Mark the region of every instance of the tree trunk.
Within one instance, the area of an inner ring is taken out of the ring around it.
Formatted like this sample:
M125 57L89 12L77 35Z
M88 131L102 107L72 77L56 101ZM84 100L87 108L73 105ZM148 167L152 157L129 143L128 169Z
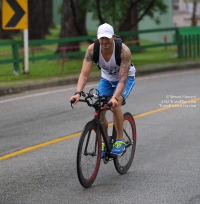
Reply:
M135 1L137 2L132 2L132 0L130 0L130 6L129 6L127 14L121 23L119 27L119 31L125 31L134 30L138 30L138 23L148 12L154 5L156 1L157 0L151 0L146 8L140 16L141 17L138 17L138 13L137 6L141 0ZM134 41L136 41L136 45L140 45L139 39L139 35L137 34L133 36Z
M79 4L79 0L69 0L70 2L70 6L72 11L74 24L76 30L79 36L86 35L87 35L86 26L86 10L81 8L83 6Z
M53 22L53 1L51 0L43 0L43 5L44 21L44 30L45 34L48 34L49 32L49 28L54 28L55 26Z
M117 31L126 31L130 30L130 25L134 25L131 30L136 30L137 32L138 28L138 23L137 25L136 21L138 18L137 4L130 4L130 6L128 10L127 14L123 21L121 23L119 27L119 30ZM135 45L139 46L140 44L139 40L139 36L140 35L136 34L132 36L133 42L134 40Z
M81 9L79 2L79 0L71 0L65 1L67 0L63 0L62 6L62 10L61 27L60 38L65 38L79 36L83 35L87 35L86 26L86 11ZM80 42L66 42L64 43L59 43L56 53L58 53L62 52L63 49L66 49L66 53L67 52L79 51L80 50L79 46Z
M41 1L28 1L29 13L29 39L43 39L45 38L44 25L44 20L43 5L43 1L39 0Z
M197 4L197 0L194 0L193 6L193 10L192 19L191 26L196 26L197 24L196 14Z
M29 39L45 39L45 34L48 34L49 32L49 27L52 27L53 23L52 2L52 0L41 0L39 1L28 1L29 11Z
M98 18L100 22L100 24L104 24L105 22L103 18L102 17L100 9L100 0L96 0L96 7Z

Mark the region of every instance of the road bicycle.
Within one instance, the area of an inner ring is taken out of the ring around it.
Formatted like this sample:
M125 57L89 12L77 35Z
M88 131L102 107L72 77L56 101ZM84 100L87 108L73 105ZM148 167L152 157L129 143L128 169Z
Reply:
M77 172L80 183L83 187L87 188L91 186L95 180L99 169L101 160L106 164L110 161L114 161L114 165L118 173L125 174L129 169L132 163L134 157L136 146L136 127L134 119L132 115L128 111L124 115L124 127L123 132L125 147L122 153L118 155L111 153L112 147L116 140L117 133L114 124L112 130L112 135L108 137L103 125L101 118L102 112L107 110L111 110L112 103L110 104L108 103L110 96L106 95L100 96L97 89L97 94L93 94L93 88L87 93L82 92L81 95L85 98L78 101L82 102L86 102L88 106L95 108L94 115L94 119L88 122L85 126L80 137L77 153ZM102 144L102 138L105 144L105 154L104 158L101 158ZM72 109L75 101L75 98L71 102Z

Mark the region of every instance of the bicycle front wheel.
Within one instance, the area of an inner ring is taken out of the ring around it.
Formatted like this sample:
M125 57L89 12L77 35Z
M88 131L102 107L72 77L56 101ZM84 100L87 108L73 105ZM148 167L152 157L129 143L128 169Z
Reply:
M115 167L118 172L118 173L122 174L126 173L129 169L132 163L134 157L136 145L136 129L135 122L133 116L129 113L128 112L124 114L124 131L123 129L124 142L126 143L125 148L125 150L122 155L114 159L114 163Z
M100 158L102 146L100 132L98 136L97 133L97 129L96 122L94 121L90 121L92 122L87 123L81 135L78 147L77 156L77 171L78 177L80 182L83 187L87 188L91 186L95 180L99 169L101 158Z

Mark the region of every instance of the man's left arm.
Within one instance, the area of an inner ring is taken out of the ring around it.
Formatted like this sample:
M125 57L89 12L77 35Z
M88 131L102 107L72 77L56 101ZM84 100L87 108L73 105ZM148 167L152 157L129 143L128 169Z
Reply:
M119 81L115 94L114 94L110 102L114 103L113 102L116 100L112 100L113 99L117 98L118 100L121 95L124 89L126 81L128 77L129 70L131 65L131 53L129 48L124 44L122 44L121 57L121 61L119 73Z

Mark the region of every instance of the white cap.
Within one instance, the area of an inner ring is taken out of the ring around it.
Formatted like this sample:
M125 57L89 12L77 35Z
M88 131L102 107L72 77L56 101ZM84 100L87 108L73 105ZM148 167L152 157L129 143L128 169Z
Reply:
M97 32L98 39L102 37L106 37L110 39L111 39L114 34L114 31L112 26L106 23L105 23L101 25L100 25L98 29L98 34Z

